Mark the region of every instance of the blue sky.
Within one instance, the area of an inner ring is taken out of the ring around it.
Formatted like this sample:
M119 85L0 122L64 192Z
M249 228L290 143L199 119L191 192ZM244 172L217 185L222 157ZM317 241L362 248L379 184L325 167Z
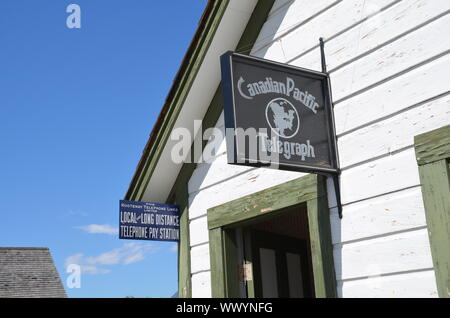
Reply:
M170 297L177 289L177 256L174 243L119 240L115 230L118 225L118 206L126 191L146 142L206 4L206 0L143 1L93 0L1 0L0 6L0 246L49 246L69 297ZM67 262L77 262L84 266L80 289L67 289L65 266ZM66 25L66 8L71 2L81 6L81 29L69 29Z

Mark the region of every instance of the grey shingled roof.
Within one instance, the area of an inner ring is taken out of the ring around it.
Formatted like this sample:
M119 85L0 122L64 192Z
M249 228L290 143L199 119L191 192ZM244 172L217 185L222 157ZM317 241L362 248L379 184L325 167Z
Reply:
M6 247L0 247L0 297L32 297L34 298L67 297L59 276L48 248L28 248Z

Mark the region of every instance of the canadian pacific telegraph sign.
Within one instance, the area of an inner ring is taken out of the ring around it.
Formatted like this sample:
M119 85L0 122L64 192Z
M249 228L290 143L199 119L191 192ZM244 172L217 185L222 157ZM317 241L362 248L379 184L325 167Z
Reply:
M165 241L179 241L179 207L175 205L121 200L119 205L120 219L119 238L122 239L148 240Z
M279 169L333 173L338 171L333 115L329 90L329 79L327 74L239 54L228 52L221 57L222 71L222 84L225 100L225 122L227 130L228 163L260 166L276 162ZM257 147L256 155L252 151L252 141ZM230 129L235 132L230 137L229 130ZM256 134L252 135L251 130L256 130Z

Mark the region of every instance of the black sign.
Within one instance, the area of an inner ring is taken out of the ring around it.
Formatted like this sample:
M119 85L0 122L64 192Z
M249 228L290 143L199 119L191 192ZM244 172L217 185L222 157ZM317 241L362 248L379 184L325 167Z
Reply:
M327 74L239 54L228 52L221 57L222 73L222 84L225 101L224 109L227 141L228 163L256 166L274 165L278 169L332 173L338 172L334 123L330 93L329 78Z
M122 239L148 240L165 241L179 241L179 207L175 205L155 203L121 200L119 209L120 213L120 219L119 238Z

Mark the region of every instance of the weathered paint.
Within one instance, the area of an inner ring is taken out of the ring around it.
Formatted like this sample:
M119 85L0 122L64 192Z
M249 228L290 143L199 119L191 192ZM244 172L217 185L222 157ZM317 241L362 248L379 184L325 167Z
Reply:
M441 36L450 28L449 2L445 0L345 0L310 1L306 0L260 0L235 51L303 67L321 70L318 37L324 37L328 69L331 77L342 172L340 179L344 219L338 218L332 182L328 182L328 210L320 199L312 197L308 200L311 226L319 232L331 228L330 246L313 245L317 255L315 274L332 272L333 268L325 268L331 262L322 259L322 270L318 265L323 255L332 255L337 281L335 285L339 297L435 297L448 295L448 269L444 268L449 233L446 221L449 196L444 172L449 166L445 161L449 148L448 127L427 133L450 123L447 77L450 72L449 54L450 38ZM233 245L229 235L217 232L225 222L238 221L248 216L271 212L270 198L258 197L258 192L286 184L293 184L306 174L293 172L232 166L226 164L225 144L223 140L217 156L204 163L183 165L169 197L182 206L182 224L179 265L180 296L205 297L224 295L222 291L236 288L227 285L228 277L236 273L218 273L209 269L233 255L218 253L214 246ZM163 125L143 162L143 169L130 188L128 199L139 200L148 189L148 184L175 121L185 103L195 77L228 5L238 7L239 0L215 1L213 13L169 102ZM217 88L204 118L203 129L214 127L224 130L220 89ZM247 196L250 200L225 217L218 217L213 207L231 203ZM318 295L330 295L329 279L323 279ZM284 189L279 192L287 202L295 202L295 194ZM330 221L322 221L329 211ZM321 223L313 218L320 215Z
M332 186L329 186L329 202L334 259L336 271L338 296L343 297L422 297L436 297L437 293L429 240L426 234L427 225L422 200L421 183L415 158L413 136L449 124L447 75L450 71L448 60L449 39L440 36L450 25L448 15L449 3L443 0L431 1L314 1L298 0L276 2L250 54L257 56L309 68L320 70L319 37L324 37L328 68L331 74L339 149L343 169L341 183L344 219L338 219ZM207 210L211 208L299 178L304 174L226 165L224 141L217 157L197 166L189 182L190 230L196 244L208 244ZM195 275L200 288L208 285L208 276L202 272ZM215 126L223 130L223 120L221 116ZM415 286L415 279L421 283Z
M182 193L181 199L177 200L177 204L182 205L183 211L181 215L181 223L178 264L179 280L179 293L180 297L192 297L191 276L193 272L202 272L205 266L197 266L197 262L191 262L191 247L189 216L189 210L184 193L188 191L187 185L190 178L196 167L195 163L186 163L182 166L171 193ZM253 13L250 18L247 26L237 46L237 50L248 53L252 46L248 47L248 43L253 43L259 33L260 28L274 1L260 1L255 8ZM222 96L221 87L219 86L216 91L207 112L203 118L201 136L209 128L213 127L221 113L222 109ZM216 15L216 19L212 22L211 33L217 28L224 11L229 3L225 2ZM209 257L208 253L196 254L194 250L193 259L206 260L208 265ZM203 55L208 47L208 41L204 41ZM202 145L203 149L207 142L203 140ZM193 152L195 142L191 147ZM195 71L199 66L200 62L194 70ZM197 231L192 232L197 234ZM199 295L204 297L204 294Z
M449 167L450 151L450 124L439 129L420 135L415 138L415 146L420 173L420 178L428 228L428 233L431 245L432 256L438 291L440 297L450 298L450 194L450 171Z
M228 202L225 204L208 209L208 226L210 230L221 226L228 225L270 213L277 210L311 200L317 198L317 176L313 175L306 176L289 182L284 183L272 188ZM300 197L303 201L299 202Z
M310 236L314 282L316 297L336 297L336 284L331 239L331 235L325 187L325 178L311 174L246 196L209 209L208 214L209 240L211 260L212 297L238 297L236 283L238 279L235 269L235 251L229 234L223 227L246 221L250 222L257 217L276 213L284 209L301 204L306 204L307 208Z
M441 128L415 137L415 145L417 161L419 165L423 165L437 161L449 158L450 156L450 126L448 125ZM447 110L447 113L450 113L450 111Z

